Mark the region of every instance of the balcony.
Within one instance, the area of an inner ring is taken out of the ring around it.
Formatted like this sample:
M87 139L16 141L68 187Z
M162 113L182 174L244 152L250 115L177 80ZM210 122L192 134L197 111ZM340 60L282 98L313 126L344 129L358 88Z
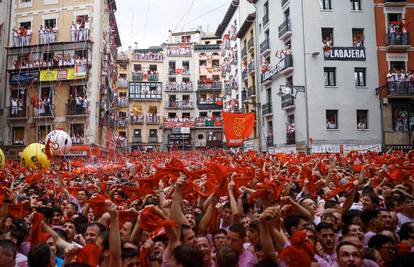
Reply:
M260 48L260 53L264 56L268 55L271 52L270 47L270 42L269 38L267 38L261 43Z
M267 147L271 147L274 146L273 136L267 136L266 139L266 143Z
M243 70L242 75L242 80L244 81L248 79L248 74L247 70Z
M157 73L152 73L148 75L148 81L158 81L159 79L159 74Z
M255 89L254 86L252 86L248 88L248 97L255 97L256 95Z
M281 108L285 110L287 110L295 107L294 97L293 96L289 94L286 94L281 97Z
M244 102L248 100L247 95L247 91L244 89L242 92L242 102Z
M264 116L273 114L272 113L272 107L271 103L266 103L268 104L263 104L262 107L262 115Z
M7 108L9 109L9 111L8 115L9 113L8 119L9 121L26 120L28 119L28 108L26 107L19 108L18 106L13 107L11 106Z
M201 118L200 118L198 122L196 123L196 127L199 128L221 128L223 125L223 121L220 119Z
M286 135L286 144L288 145L292 145L296 144L295 137L295 132L287 132Z
M137 52L132 55L132 60L137 61L149 61L149 62L153 61L158 62L162 62L163 60L163 56L161 52L157 53L149 52L145 53L141 53Z
M70 104L66 104L66 117L77 118L87 117L88 115L88 103L84 103L83 105Z
M241 58L244 59L247 57L247 49L248 48L244 47L241 52Z
M149 136L149 143L155 144L158 143L158 137L156 136Z
M118 118L117 125L119 128L126 128L128 124L128 122L127 118L120 118L119 120Z
M55 106L51 104L49 104L49 105L45 107L43 104L41 107L33 107L33 119L36 120L53 120L55 117Z
M156 125L160 124L160 116L156 114L147 114L146 119L146 124L151 125Z
M291 54L287 55L283 58L276 64L271 66L269 65L267 66L267 70L264 72L262 72L262 83L265 84L272 81L273 77L275 77L280 74L286 74L292 71L293 69L293 57Z
M162 99L161 92L162 91L154 90L148 90L150 91L140 90L142 91L132 93L130 90L129 97L129 101L159 101Z
M182 92L184 93L191 92L193 91L193 87L191 82L184 82L180 83L174 82L167 82L165 91L168 92Z
M132 74L132 80L135 81L142 81L143 79L143 73L141 72L136 72Z
M185 101L167 101L165 104L165 108L168 109L193 109L195 107L193 102L191 101L183 100Z
M249 63L248 68L249 74L254 74L255 70L255 66L254 61L253 61Z
M262 19L262 24L264 28L269 22L269 14L265 14Z
M124 108L128 107L128 99L124 98L119 98L117 101L118 108L119 107Z
M251 37L248 42L248 49L250 53L252 53L254 49L254 39Z
M137 115L130 115L130 124L133 125L140 125L144 124L145 118L144 114L141 114Z
M290 37L292 33L291 30L291 23L290 19L287 19L278 27L279 37L282 40L284 40Z
M126 88L128 87L128 83L127 80L123 79L118 79L117 83L117 87L120 88Z
M201 91L208 91L219 90L221 91L223 86L221 81L206 82L200 81L198 83L198 90Z
M406 81L397 81L395 82L388 82L387 85L387 96L390 97L413 97L414 95L414 82Z
M392 50L397 49L401 50L404 49L409 49L410 47L410 37L408 32L403 33L399 33L395 32L396 33L391 33L387 34L387 49Z
M142 143L142 136L134 136L133 141L133 143L137 143L140 144Z
M208 110L219 110L223 109L223 99L221 98L214 98L210 99L199 99L197 103L198 110L199 109Z
M384 6L404 6L408 3L407 2L406 0L384 0Z

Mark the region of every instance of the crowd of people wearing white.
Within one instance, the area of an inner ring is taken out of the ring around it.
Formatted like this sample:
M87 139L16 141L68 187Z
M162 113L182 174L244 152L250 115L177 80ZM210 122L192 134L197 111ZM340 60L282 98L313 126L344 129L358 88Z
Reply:
M92 18L88 16L83 22L83 18L79 18L75 21L77 22L72 22L71 29L71 40L74 41L85 41L89 39L90 27L92 19Z
M11 100L11 115L14 116L18 115L22 112L24 111L24 100L20 98L12 97Z
M182 83L174 82L168 82L166 86L166 91L192 91L193 87L192 82L190 81L185 82L185 81L180 82Z
M87 110L88 102L87 97L85 96L83 97L77 94L71 94L68 101L69 110L69 114L85 114Z
M407 27L409 23L404 19L397 21L391 21L389 25L388 26L388 43L391 44L396 44L409 45Z
M157 53L150 52L146 53L137 53L133 54L133 58L136 60L140 60L157 61L162 61L163 59L163 55L161 53Z
M414 73L411 71L407 71L403 69L390 69L388 73L387 74L387 79L389 91L390 95L391 94L395 92L401 92L399 91L409 92L414 95Z
M122 107L124 107L128 105L128 98L125 96L122 96L118 97L118 105Z
M20 28L13 28L12 32L13 42L15 47L23 46L27 46L31 44L31 40L33 33L30 26L28 27L21 26Z
M32 54L20 60L14 60L13 63L14 69L19 69L42 68L52 67L56 68L66 66L70 66L87 64L87 60L85 57L73 56L69 53L65 54L66 53L60 53L62 54L57 54L53 56L50 60L45 60L42 58L34 58Z
M80 133L76 133L72 135L71 134L72 144L83 144L84 142L84 135Z
M57 36L58 30L57 26L53 27L43 27L43 25L40 26L39 35L39 43L42 44L49 44L57 42Z
M35 116L48 116L52 115L52 110L51 108L52 106L50 98L47 96L45 96L40 99L38 106L35 106L34 109Z

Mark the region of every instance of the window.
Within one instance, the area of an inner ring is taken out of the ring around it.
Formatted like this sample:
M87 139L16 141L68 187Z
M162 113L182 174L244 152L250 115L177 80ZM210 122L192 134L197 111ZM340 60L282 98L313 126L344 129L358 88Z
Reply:
M338 110L326 110L326 128L329 129L338 129Z
M322 36L322 40L323 46L333 47L334 43L333 28L322 28L321 31Z
M157 71L157 65L150 65L149 67L150 71Z
M411 132L412 131L414 130L414 105L412 104L400 103L392 103L392 113L393 127L394 131L401 132L408 132L410 128Z
M157 137L157 129L150 129L149 132L149 136L153 137Z
M207 66L207 60L199 60L199 66Z
M200 112L199 115L200 118L204 118L207 117L207 112Z
M176 113L168 113L168 118L175 118L176 117Z
M141 68L141 64L134 64L134 71L136 72L141 71L142 67Z
M15 145L24 145L25 143L24 139L25 133L25 127L13 127L12 130L12 144Z
M70 127L70 134L72 141L73 144L84 144L85 140L84 124L71 124Z
M352 31L352 38L353 46L356 47L363 47L364 45L364 29L358 28L353 28Z
M55 28L57 23L55 18L51 19L45 19L44 23L44 27L47 28L53 28L51 29Z
M191 114L189 113L182 113L182 118L186 118L190 119L191 118Z
M357 110L357 129L360 130L368 129L368 110Z
M366 69L364 68L355 68L354 73L355 86L366 86Z
M324 82L325 86L336 86L336 68L324 68Z
M323 10L330 10L332 9L331 0L320 0L320 8Z
M51 132L51 125L48 125L44 126L39 126L37 127L37 131L38 143L40 143L44 144L44 140L45 140L48 133Z
M20 22L20 27L22 27L26 29L31 28L31 21L27 21L25 22Z
M357 11L362 10L361 4L361 0L351 0L351 10Z

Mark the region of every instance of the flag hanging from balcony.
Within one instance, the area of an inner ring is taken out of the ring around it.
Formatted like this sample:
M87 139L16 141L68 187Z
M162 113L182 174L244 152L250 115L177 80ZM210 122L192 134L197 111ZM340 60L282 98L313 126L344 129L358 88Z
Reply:
M248 138L252 131L254 126L255 114L253 113L246 114L242 114L223 112L222 114L224 122L224 129L226 137L227 143L226 141L227 146L242 146L244 140Z

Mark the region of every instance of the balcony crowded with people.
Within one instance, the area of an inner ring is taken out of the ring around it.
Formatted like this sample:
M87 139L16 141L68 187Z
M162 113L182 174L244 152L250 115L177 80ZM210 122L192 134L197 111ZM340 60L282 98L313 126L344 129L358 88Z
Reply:
M182 83L174 82L167 82L166 86L166 90L167 92L182 91L188 92L193 90L192 82L190 81L185 82L185 81L180 82Z
M388 93L387 94L391 96L394 95L402 96L403 95L410 95L410 96L414 95L414 73L411 71L407 71L404 69L397 69L395 68L388 71L387 76L387 89Z

